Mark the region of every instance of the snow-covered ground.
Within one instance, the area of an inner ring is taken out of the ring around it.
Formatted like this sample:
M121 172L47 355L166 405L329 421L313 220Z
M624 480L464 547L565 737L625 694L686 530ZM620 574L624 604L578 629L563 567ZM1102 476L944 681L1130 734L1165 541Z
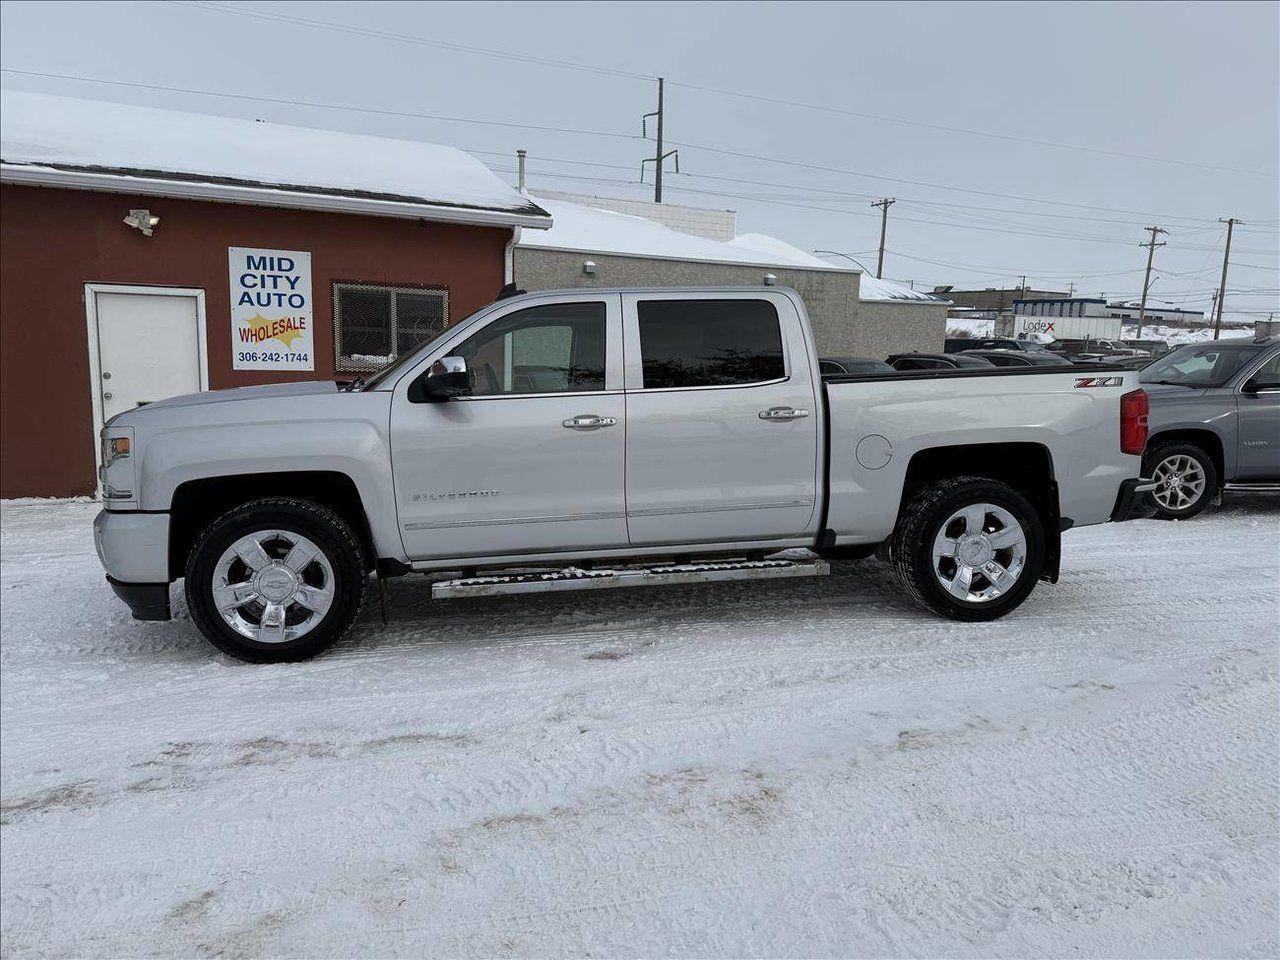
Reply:
M348 644L311 664L253 667L212 654L184 613L173 624L136 624L109 592L91 550L91 503L4 505L0 571L0 768L3 800L0 950L4 956L388 956L1277 956L1277 647L1280 504L1256 497L1179 525L1149 521L1068 532L1062 583L1041 587L1016 615L987 627L938 621L906 603L878 563L838 564L831 579L430 603L408 580L394 582L387 628L368 609Z

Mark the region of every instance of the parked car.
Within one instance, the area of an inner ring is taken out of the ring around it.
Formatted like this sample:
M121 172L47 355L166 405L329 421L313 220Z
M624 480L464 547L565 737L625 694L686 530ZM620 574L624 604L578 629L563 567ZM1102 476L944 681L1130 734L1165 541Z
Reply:
M1167 341L1151 339L1125 339L1120 342L1129 347L1149 354L1153 356L1160 356L1170 351L1170 346Z
M979 357L969 356L962 353L940 354L918 353L910 353L890 355L885 361L894 369L900 371L956 369L963 368L979 368L992 366L991 362Z
M1136 370L1142 369L1157 359L1150 354L1142 353L1135 355L1102 356L1097 362L1119 366L1125 369Z
M1010 350L1044 352L1045 345L1036 340L1011 338L957 338L947 337L944 343L944 353L956 353L974 350Z
M1066 358L1046 351L996 350L968 350L958 355L979 357L998 367L1026 367L1035 366L1060 367L1073 365Z
M140 620L170 618L169 584L183 578L189 616L212 643L232 656L261 663L303 659L327 649L352 626L369 577L427 573L433 598L825 574L828 557L877 551L893 568L910 597L940 615L969 622L995 619L1018 607L1039 580L1057 580L1061 530L1143 515L1141 452L1145 443L1146 397L1132 372L1082 377L1074 370L1017 371L959 357L960 368L821 377L805 306L793 289L760 288L545 291L497 301L344 392L330 382L302 382L223 390L162 400L113 417L102 430L103 509L95 521L95 542L112 587Z
M1179 347L1143 368L1139 378L1150 395L1149 438L1142 473L1158 482L1153 495L1160 517L1183 520L1199 513L1224 489L1280 489L1280 338L1218 340Z
M1095 362L1106 356L1127 355L1135 355L1138 351L1128 347L1119 341L1104 339L1079 339L1070 338L1052 341L1045 348L1050 352L1062 354L1073 360L1083 360L1087 362Z
M825 357L819 359L819 370L822 375L835 374L870 374L890 372L894 369L883 361L868 358L856 357Z

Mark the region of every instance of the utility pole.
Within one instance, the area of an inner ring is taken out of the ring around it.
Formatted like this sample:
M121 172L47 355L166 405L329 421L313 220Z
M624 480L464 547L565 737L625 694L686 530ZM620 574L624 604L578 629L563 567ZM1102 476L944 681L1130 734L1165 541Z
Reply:
M887 214L889 206L896 202L896 198L884 198L869 205L881 208L882 212L882 221L876 275L877 279L882 277L887 227Z
M1225 292L1228 270L1230 249L1234 225L1243 222L1235 218L1228 218L1218 221L1227 223L1227 230L1222 271L1216 306L1216 313L1214 327L1214 340L1219 338L1222 319L1224 310Z
M1148 226L1143 228L1150 233L1149 240L1144 245L1148 247L1148 255L1138 321L1136 338L1140 340L1142 336L1142 330L1144 323L1155 247L1167 245L1163 242L1157 243L1156 239L1159 234L1168 234L1168 231L1158 226Z
M665 158L675 157L675 172L679 173L678 150L664 152L664 78L658 77L658 110L642 115L642 136L647 138L647 118L656 116L656 149L654 157L642 160L641 169L641 180L643 183L645 164L651 162L655 164L655 189L654 202L662 203L663 171Z
M1068 299L1073 298L1076 287L1076 285L1074 281L1068 283Z

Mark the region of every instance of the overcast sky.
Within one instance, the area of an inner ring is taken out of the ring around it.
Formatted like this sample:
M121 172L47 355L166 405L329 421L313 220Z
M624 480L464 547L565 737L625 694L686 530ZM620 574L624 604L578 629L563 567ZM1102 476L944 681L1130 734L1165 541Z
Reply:
M634 181L652 144L639 139L641 114L655 107L657 75L668 78L666 136L679 147L682 175L668 174L666 201L738 210L739 230L771 233L803 248L842 250L873 269L880 221L869 200L893 195L885 276L924 285L988 286L1014 284L1023 273L1034 286L1136 298L1141 289L1146 224L1166 227L1152 298L1206 309L1221 266L1222 216L1239 217L1227 305L1241 317L1280 309L1277 294L1280 144L1280 20L1275 3L1137 4L466 3L3 3L0 42L4 86L451 144L469 150L509 180L517 147L530 150L530 186L622 196L652 196ZM451 118L432 119L36 77L15 70ZM508 53L497 56L442 47L440 43ZM830 110L771 103L761 97L810 104Z

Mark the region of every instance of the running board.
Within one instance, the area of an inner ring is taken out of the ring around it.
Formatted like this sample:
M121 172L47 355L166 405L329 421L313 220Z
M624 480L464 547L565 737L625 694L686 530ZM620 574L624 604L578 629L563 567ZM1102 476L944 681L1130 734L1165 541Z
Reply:
M1226 492L1269 492L1271 493L1280 492L1280 482L1244 482L1236 483L1232 482L1225 485Z
M570 567L554 572L483 576L437 581L432 584L432 598L486 597L498 595L696 583L738 580L826 576L830 568L826 561L814 558L801 560L769 559L754 561L697 562L639 567L601 568L587 569Z

